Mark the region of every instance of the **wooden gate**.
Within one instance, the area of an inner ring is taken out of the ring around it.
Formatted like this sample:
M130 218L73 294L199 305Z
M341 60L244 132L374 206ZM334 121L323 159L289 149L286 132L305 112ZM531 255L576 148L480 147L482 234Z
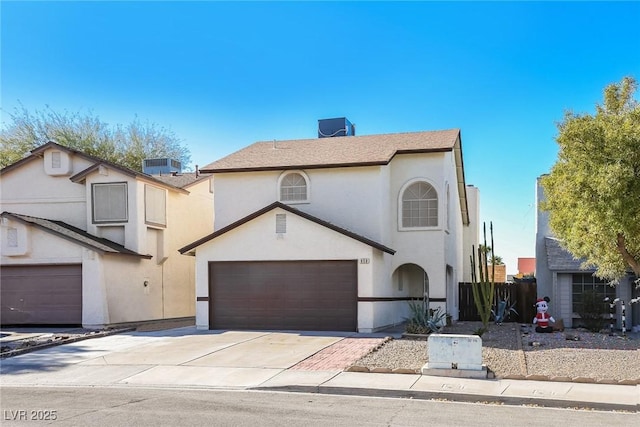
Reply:
M511 313L505 320L505 322L531 323L536 314L535 304L537 296L537 286L535 281L525 281L517 283L495 283L495 302L500 301L507 301L507 308L513 306L517 313ZM472 283L459 283L459 321L480 321L480 317L474 302L473 294ZM508 313L505 310L505 317Z

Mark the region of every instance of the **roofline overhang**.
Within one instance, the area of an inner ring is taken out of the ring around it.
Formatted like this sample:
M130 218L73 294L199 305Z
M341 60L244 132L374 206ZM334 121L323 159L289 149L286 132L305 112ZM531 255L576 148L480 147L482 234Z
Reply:
M154 256L134 253L133 250L131 253L123 252L109 252L82 241L73 238L64 234L48 228L36 223L24 220L24 219L9 212L2 212L0 216L5 217L9 217L12 219L25 225L33 227L71 242L91 250L97 252L101 255L114 255L129 256L139 258L150 259ZM100 242L107 246L111 246L104 242ZM111 248L115 250L117 248Z
M396 150L391 157L386 160L382 161L343 163L315 164L283 165L261 167L220 168L201 169L200 171L204 173L221 173L244 172L273 171L284 170L307 169L319 169L336 168L355 167L378 166L388 165L396 155L407 154L417 154L436 153L453 151L454 148L443 148L439 149L427 149L405 150Z

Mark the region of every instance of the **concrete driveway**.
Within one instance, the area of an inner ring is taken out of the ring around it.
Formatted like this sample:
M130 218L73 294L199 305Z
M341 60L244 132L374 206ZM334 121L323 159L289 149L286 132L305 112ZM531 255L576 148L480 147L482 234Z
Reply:
M199 331L192 327L152 332L131 332L76 342L4 359L0 367L3 385L95 385L188 386L238 388L256 387L288 371L288 381L293 374L301 384L329 380L352 362L382 342L383 336L355 337L350 333L236 331ZM333 364L331 369L289 369L314 356L323 355L330 358L342 357L337 365ZM335 344L340 351L329 351Z

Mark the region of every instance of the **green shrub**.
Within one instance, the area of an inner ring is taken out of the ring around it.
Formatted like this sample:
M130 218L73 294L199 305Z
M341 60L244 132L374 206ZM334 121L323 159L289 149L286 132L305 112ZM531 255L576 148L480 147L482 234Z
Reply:
M582 295L582 303L578 308L578 314L580 318L577 323L590 331L597 332L604 328L606 320L605 315L608 311L608 304L603 301L602 295L594 291L585 291Z

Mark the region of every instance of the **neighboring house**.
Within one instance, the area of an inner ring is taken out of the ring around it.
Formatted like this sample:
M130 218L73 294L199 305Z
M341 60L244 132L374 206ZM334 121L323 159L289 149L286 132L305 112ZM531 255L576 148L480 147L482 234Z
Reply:
M517 261L518 263L518 277L531 276L535 276L536 261L536 257L519 257Z
M257 142L201 169L213 174L215 190L215 231L182 248L179 252L196 256L196 323L198 328L209 329L243 328L254 329L333 330L369 332L403 322L409 315L408 300L426 298L431 309L440 307L458 319L458 281L470 281L470 270L467 266L472 243L477 246L478 191L465 183L460 131L456 129L440 131L357 136L346 119L319 121L319 135L347 135L303 140Z
M497 264L495 265L489 264L487 265L489 279L497 283L503 283L507 282L506 265L504 264Z
M609 296L611 300L618 298L626 302L626 328L631 330L631 326L640 324L640 308L629 304L629 300L637 295L638 290L634 287L630 275L624 278L614 287L609 285L608 281L600 279L594 275L595 269L582 269L583 260L576 258L562 247L561 242L553 234L549 226L549 213L540 209L540 203L544 201L544 191L539 177L537 181L537 192L536 197L537 209L536 260L535 271L538 297L548 296L551 300L549 313L557 319L563 319L565 327L581 326L579 313L582 307L582 296L585 292L596 291L602 299ZM621 327L621 312L619 304L616 311L617 327Z
M1 253L0 270L1 280L2 324L70 324L93 328L125 323L194 316L194 289L194 261L180 255L177 249L213 228L213 196L210 176L190 174L155 177L113 164L75 150L50 142L35 149L27 157L0 170L2 217L0 225Z

